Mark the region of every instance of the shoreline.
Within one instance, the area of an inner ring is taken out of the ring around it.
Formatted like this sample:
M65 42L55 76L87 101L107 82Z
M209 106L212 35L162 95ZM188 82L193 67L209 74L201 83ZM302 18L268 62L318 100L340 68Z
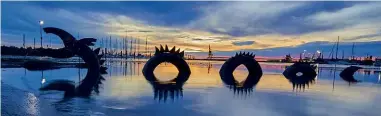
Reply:
M33 56L19 56L3 55L5 56L1 56L1 68L24 68L23 66L24 62L29 61L48 61L53 62L53 64L52 69L63 68L86 68L86 66L82 59L75 57L62 59L58 58L45 57ZM129 59L123 58L105 58L107 63L108 62L145 62L149 59L138 58L136 59L128 58ZM340 68L344 68L350 66L359 66L364 68L365 69L380 69L381 71L381 67L379 67L371 65L355 65L341 64L337 64L336 67ZM223 62L227 60L220 59L216 59L212 60L208 59L186 59L186 61L190 61L211 62ZM296 62L284 62L264 61L259 61L257 62L264 63L271 63L283 65L288 65ZM334 64L329 64L315 63L320 67L325 68L329 68L333 67Z

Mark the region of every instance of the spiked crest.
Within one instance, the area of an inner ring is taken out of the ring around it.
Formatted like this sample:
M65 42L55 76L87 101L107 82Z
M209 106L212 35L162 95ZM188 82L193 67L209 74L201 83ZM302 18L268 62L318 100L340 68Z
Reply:
M165 49L162 45L160 45L160 49L157 47L155 47L155 55L166 53L174 54L178 55L182 57L184 57L184 51L181 51L180 53L180 49L177 49L177 51L175 46L171 49L169 49L167 45L165 45Z
M240 50L239 54L237 51L236 54L234 57L241 56L245 56L255 58L255 54L254 54L250 52L243 52L243 54Z
M99 62L101 66L100 67L100 73L103 74L107 74L107 67L103 66L103 65L105 61L106 60L101 60L101 59L103 56L103 54L99 54L100 48L98 48L94 50L94 53L98 55L97 57L98 57ZM99 93L99 87L105 79L101 74L97 83L94 87L94 91L97 93Z

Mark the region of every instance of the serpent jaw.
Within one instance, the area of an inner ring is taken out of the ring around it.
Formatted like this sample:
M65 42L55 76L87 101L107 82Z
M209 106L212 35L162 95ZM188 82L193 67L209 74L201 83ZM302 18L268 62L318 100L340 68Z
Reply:
M91 92L94 91L99 94L99 88L102 83L105 79L102 75L106 73L107 68L103 66L104 60L100 60L103 54L99 54L100 48L98 48L93 51L89 46L93 46L97 39L91 38L85 38L77 40L69 33L61 29L53 27L47 27L43 29L47 33L51 33L59 36L65 45L65 49L69 50L73 55L69 57L73 57L75 55L79 56L87 65L88 71L84 79L80 83L76 88L74 81L63 80L59 81L60 80L53 80L53 82L47 84L40 88L41 91L52 90L57 90L65 92L65 97L86 97L90 96ZM59 52L58 50L54 52Z

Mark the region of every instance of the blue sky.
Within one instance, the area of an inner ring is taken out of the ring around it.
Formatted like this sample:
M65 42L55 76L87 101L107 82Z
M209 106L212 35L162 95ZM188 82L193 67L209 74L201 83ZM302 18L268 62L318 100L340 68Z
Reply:
M64 29L76 36L85 37L104 38L112 36L113 41L121 41L123 37L136 38L142 42L141 47L144 47L144 39L148 39L151 47L161 44L175 45L186 50L186 52L202 52L194 54L205 54L210 43L216 55L232 55L239 50L251 51L264 56L283 56L288 53L297 55L304 50L311 52L320 50L328 56L335 41L340 35L340 51L345 50L346 58L350 55L352 43L356 42L355 55L362 55L371 54L377 56L381 53L381 47L379 47L381 33L381 2L254 2L136 2L68 2L1 2L1 39L2 45L22 45L22 34L26 34L28 47L32 45L34 36L38 41L39 35L39 20L44 20L44 27L51 26ZM44 43L49 43L50 38L55 47L63 46L57 36L44 34Z

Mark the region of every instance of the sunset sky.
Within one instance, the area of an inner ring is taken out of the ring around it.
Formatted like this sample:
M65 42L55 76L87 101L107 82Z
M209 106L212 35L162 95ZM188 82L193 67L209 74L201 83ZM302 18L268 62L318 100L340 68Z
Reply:
M66 30L75 36L86 37L93 37L99 39L109 37L120 40L126 36L126 30L128 38L139 38L143 48L146 37L150 46L156 46L160 44L176 45L177 48L184 48L186 52L201 55L206 55L209 43L217 56L229 56L240 50L253 52L261 56L283 56L289 53L295 56L304 51L313 53L320 49L327 56L340 35L340 56L343 50L346 58L350 56L353 42L355 42L355 56L370 54L376 56L381 56L381 2L256 2L251 2L1 2L1 45L22 46L22 34L26 35L27 46L32 46L34 37L39 44L39 19L44 21L43 27L57 27ZM62 47L62 41L53 35L43 34L44 43L49 43L50 37L54 47Z

